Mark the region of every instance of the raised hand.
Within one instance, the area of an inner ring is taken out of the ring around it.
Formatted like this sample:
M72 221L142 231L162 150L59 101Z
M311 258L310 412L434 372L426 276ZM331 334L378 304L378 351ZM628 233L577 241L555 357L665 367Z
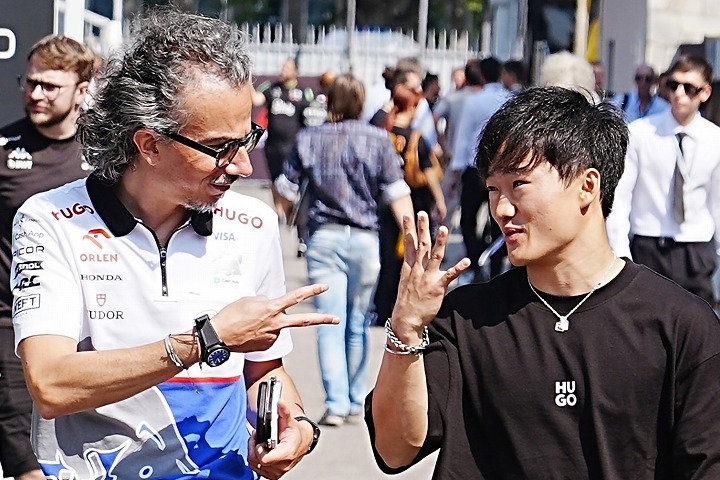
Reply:
M341 320L337 317L329 314L315 313L301 313L291 314L285 313L287 309L328 290L329 286L322 284L314 284L293 290L278 298L271 299L264 296L244 297L226 306L212 319L212 323L219 336L228 346L232 351L245 352L266 350L274 343L282 328L307 326L323 324L337 324Z
M418 342L421 337L423 329L432 321L440 307L444 296L451 282L470 267L470 260L465 257L447 271L439 270L444 257L449 233L445 226L441 226L438 231L435 246L431 243L429 219L425 212L419 212L418 217L417 229L412 218L407 216L403 217L403 231L405 252L397 298L392 316L393 329L400 338L412 339L417 335Z

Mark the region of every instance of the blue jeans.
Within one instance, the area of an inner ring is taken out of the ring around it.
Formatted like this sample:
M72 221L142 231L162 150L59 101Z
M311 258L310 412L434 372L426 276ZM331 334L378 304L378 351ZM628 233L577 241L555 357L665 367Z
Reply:
M377 233L347 226L326 225L313 232L307 244L307 263L309 280L313 283L327 283L331 289L313 299L318 312L333 314L340 318L340 325L322 325L318 327L318 352L323 383L326 393L326 408L330 413L341 416L361 411L364 398L367 392L367 359L369 351L369 338L367 313L379 272L379 243Z

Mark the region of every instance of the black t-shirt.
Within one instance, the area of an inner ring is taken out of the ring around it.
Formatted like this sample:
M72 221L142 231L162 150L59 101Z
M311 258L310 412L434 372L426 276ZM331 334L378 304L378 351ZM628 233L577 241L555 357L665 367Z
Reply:
M529 289L525 268L514 269L485 284L464 285L449 293L431 328L431 344L424 357L429 392L428 437L416 461L440 448L434 479L720 479L720 323L708 303L648 269L629 262L612 282L595 292L569 319L569 331L562 333L554 331L555 317ZM568 313L583 297L543 296L559 313ZM374 442L370 395L366 403L366 419ZM389 469L375 453L379 466L388 473L401 471Z
M431 191L428 187L416 188L411 188L411 198L415 214L421 211L430 213L434 207L435 201ZM412 129L408 127L401 127L393 126L391 131L393 140L395 144L397 152L404 158L407 147L412 133ZM430 156L430 148L426 140L421 136L418 145L418 160L421 169L425 170L433 166ZM388 113L381 109L373 115L370 121L371 124L382 128L387 120Z
M73 138L58 140L48 138L39 133L28 119L24 118L0 129L0 143L8 142L0 148L0 326L11 326L12 291L10 285L12 278L10 272L12 257L12 223L15 213L25 200L36 193L54 188L87 175L90 169L82 157L81 145Z
M282 82L275 82L263 93L265 97L268 111L268 135L265 146L266 155L277 156L282 160L289 154L297 133L303 126L303 111L309 104L310 99L306 99L306 92L297 87L289 88Z

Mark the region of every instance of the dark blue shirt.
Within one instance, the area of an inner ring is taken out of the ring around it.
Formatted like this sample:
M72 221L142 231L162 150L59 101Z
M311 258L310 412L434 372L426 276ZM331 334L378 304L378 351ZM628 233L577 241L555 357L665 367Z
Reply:
M351 226L374 231L378 230L378 205L382 202L388 203L409 194L410 190L403 180L402 162L387 132L359 120L349 120L336 123L326 123L320 126L306 129L299 133L292 151L285 164L284 177L297 186L307 179L309 229L311 233L321 226L330 223Z

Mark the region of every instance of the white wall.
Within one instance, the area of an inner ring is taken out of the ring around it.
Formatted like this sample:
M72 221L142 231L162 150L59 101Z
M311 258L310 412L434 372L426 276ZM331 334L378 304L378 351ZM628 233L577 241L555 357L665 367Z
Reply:
M601 58L607 73L606 84L608 88L616 92L624 92L634 89L633 77L636 67L644 62L646 46L646 22L647 12L644 0L603 0L602 4L601 43Z
M720 0L648 0L647 46L646 53L647 62L660 71L667 69L679 45L685 43L702 43L705 37L720 37Z

